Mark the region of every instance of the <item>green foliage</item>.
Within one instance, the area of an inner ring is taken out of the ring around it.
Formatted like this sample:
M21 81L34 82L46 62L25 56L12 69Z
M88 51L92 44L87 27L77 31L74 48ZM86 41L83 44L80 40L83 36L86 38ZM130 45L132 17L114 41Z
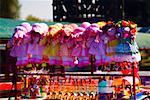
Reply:
M15 19L19 18L20 13L20 9L21 5L20 5L18 0L0 0L0 17L3 18L11 18Z
M42 22L53 22L51 20L47 20L41 19L37 17L32 15L28 15L26 19L27 21L31 21Z
M39 18L32 15L28 15L26 19L26 20L31 21L37 21L42 22L43 20Z

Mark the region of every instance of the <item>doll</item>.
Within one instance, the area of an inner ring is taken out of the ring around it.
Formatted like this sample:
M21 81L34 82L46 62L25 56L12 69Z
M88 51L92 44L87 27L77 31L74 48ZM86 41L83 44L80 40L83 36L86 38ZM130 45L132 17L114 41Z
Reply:
M100 37L102 34L103 33L101 29L100 31L99 28L98 24L91 24L86 30L88 33L87 45L89 49L89 54L94 56L96 60L95 63L96 69L98 69L98 67L102 61L102 55L104 55L105 54L103 44L102 39L100 39Z
M135 41L136 33L136 24L132 23L129 20L128 22L123 20L122 21L117 23L118 31L117 35L120 34L119 43L116 49L117 55L118 60L117 58L117 60L122 62L125 61L130 62L139 61L141 60L139 50L138 52L138 47Z
M26 56L22 57L22 65L27 65L28 63L28 55L27 54L28 45L31 39L30 34L31 29L32 31L32 26L27 22L23 22L23 24L22 22L20 26L22 26L26 28L27 32L26 34L25 32L25 36L24 36L22 44L27 48L26 50L25 48ZM24 49L23 47L22 49Z
M126 61L131 58L129 57L131 56L126 56L129 55L131 53L130 38L130 32L129 34L130 28L128 26L128 22L123 20L123 21L118 22L117 25L118 29L117 27L117 31L116 35L119 41L119 43L116 48L116 54L117 52L116 58L117 56L116 60L120 62Z
M40 42L46 45L46 46L44 50L43 55L48 58L49 58L48 64L49 63L51 65L57 65L58 62L60 65L60 60L58 54L58 53L60 46L60 40L61 32L60 32L63 26L62 24L58 23L57 24L49 26L49 30L47 35L44 37L43 41Z
M19 66L27 64L27 52L28 44L27 46L28 40L27 38L26 40L27 35L25 35L29 32L28 31L25 27L26 26L18 26L15 28L15 32L12 38L11 43L9 41L9 45L10 44L13 46L11 50L10 55L14 57L17 57L17 61L16 65L18 66L19 64Z
M106 50L106 60L107 58L106 62L109 63L115 61L114 58L115 58L116 50L116 46L118 45L118 41L116 37L115 36L116 32L116 28L114 24L115 23L108 21L110 22L107 22L106 26L104 28L107 40L106 42L105 40Z
M89 27L91 24L88 22L84 22L79 26L84 28L85 28L85 29Z
M141 61L141 55L139 51L139 48L136 42L136 36L137 32L136 29L137 25L134 23L130 21L128 21L131 29L130 31L131 37L131 41L132 49L131 47L132 51L132 60L133 62L137 62Z
M83 34L85 30L84 28L80 27L79 27L75 29L72 36L74 40L74 47L72 51L71 56L75 58L73 59L75 59L74 64L76 63L79 67L82 67L88 65L89 61L88 63L88 51L86 50L88 50L85 43L86 43L85 38L84 40Z
M60 42L61 41L60 49L59 54L60 58L61 56L62 61L62 65L65 66L74 66L72 65L73 59L71 56L71 52L73 47L73 42L71 37L72 31L73 33L75 26L76 28L75 24L73 27L73 24L67 24L69 25L64 25L63 29L62 30L62 34Z
M39 44L40 40L42 36L45 32L42 24L40 23L36 23L32 25L32 31L30 32L31 38L31 40L28 47L28 51L29 59L30 63L39 63L42 61L42 57L43 53L42 55L44 47L40 45Z
M21 54L18 53L21 53L17 51L19 48L23 40L23 38L25 35L25 33L27 33L26 27L25 29L23 26L17 26L14 31L15 31L12 38L12 43L10 44L14 47L11 49L10 55L13 57L17 57Z

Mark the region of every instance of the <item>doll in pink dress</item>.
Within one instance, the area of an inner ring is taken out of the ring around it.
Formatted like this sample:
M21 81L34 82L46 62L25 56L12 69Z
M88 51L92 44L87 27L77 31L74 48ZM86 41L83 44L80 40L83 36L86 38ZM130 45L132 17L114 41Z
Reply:
M75 29L73 33L75 34L73 34L74 40L74 47L72 51L71 56L73 56L75 60L74 64L77 64L79 68L80 67L87 66L89 64L88 49L86 46L86 41L84 37L83 38L83 34L85 30L85 28L79 27Z
M28 45L31 39L30 34L31 29L32 31L32 26L27 22L23 22L23 24L22 22L20 26L22 26L26 28L27 32L24 37L23 40L23 42L22 42L27 49L21 48L25 50L26 54L26 56L22 57L22 63L21 61L22 65L27 65L28 63L28 57L27 53Z
M39 45L40 40L42 36L45 32L43 27L45 27L40 23L36 23L32 25L32 31L30 32L31 38L31 40L29 44L28 50L28 54L30 57L29 61L32 63L40 63L42 61L43 51L44 47L41 45Z
M28 31L25 27L26 26L20 26L22 25L18 26L15 28L15 32L12 39L12 44L13 46L11 50L10 55L14 57L17 57L17 61L16 65L18 66L23 65L27 63L27 50L28 46L27 45L28 39L26 39L27 35L25 35L29 32Z
M72 26L74 24L70 24L68 25L64 25L63 30L62 28L62 33L61 42L59 54L61 56L62 60L62 65L65 66L74 66L72 65L73 59L71 56L71 53L73 46L72 38L71 35L74 30L77 26L76 25Z
M25 34L26 32L27 34L27 30L22 26L18 26L15 28L15 32L12 38L12 44L13 48L11 50L10 54L12 57L16 57L20 56L21 53L19 52L20 46L23 40L23 38Z
M102 32L103 34L102 30L99 30L99 28L98 24L91 24L91 26L87 28L88 34L89 34L87 42L87 45L89 49L89 54L93 55L94 56L96 61L95 60L95 65L98 70L98 66L101 64L102 60L102 55L104 55L105 54L103 44L103 42L101 38Z

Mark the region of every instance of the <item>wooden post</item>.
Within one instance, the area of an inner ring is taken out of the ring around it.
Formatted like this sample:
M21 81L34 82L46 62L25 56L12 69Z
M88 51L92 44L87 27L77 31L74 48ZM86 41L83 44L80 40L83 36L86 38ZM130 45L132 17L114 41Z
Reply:
M95 65L94 67L94 58L93 57L95 56L91 55L90 57L91 67L91 74L93 75Z
M135 63L134 62L132 63L133 69L133 74L132 72L133 76L133 90L134 96L134 100L136 100L136 94L135 83L136 85L135 80Z

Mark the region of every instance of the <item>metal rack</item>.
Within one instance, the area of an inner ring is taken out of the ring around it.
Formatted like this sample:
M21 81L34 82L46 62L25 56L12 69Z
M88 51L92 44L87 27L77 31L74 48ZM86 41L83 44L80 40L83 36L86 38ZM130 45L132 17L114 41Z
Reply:
M27 76L28 75L42 75L57 76L132 76L133 78L133 90L134 100L136 100L136 96L135 81L135 71L134 73L135 67L133 62L132 65L132 69L133 67L132 74L127 74L113 73L108 73L110 72L106 73L103 73L95 74L93 69L95 66L94 67L94 62L91 62L91 72L86 73L84 72L79 74L77 71L77 73L73 72L74 73L70 72L55 74L51 73L47 74L41 73L40 74L34 73L19 73L15 71L14 76L15 80L14 78L15 82L14 81L15 91L17 91L17 77L20 76L25 75L26 78ZM17 100L17 92L14 93L16 93L15 97Z

